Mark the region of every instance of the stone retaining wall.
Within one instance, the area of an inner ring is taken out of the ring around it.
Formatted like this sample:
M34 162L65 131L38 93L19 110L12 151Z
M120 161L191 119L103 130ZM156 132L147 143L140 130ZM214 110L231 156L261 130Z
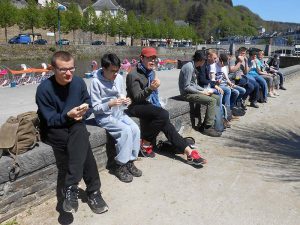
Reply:
M55 162L55 158L51 147L41 142L40 146L17 157L21 169L17 179L14 181L10 181L9 177L9 173L13 160L7 156L3 156L0 160L0 223L10 218L18 213L30 208L43 202L47 199L54 196L56 192L57 170ZM96 159L99 170L105 169L108 159L108 155L112 155L113 148L107 148L108 144L108 137L104 129L99 127L94 124L94 120L87 121L87 127L90 134L90 143ZM189 104L185 102L171 99L168 102L168 110L170 114L171 121L175 124L179 122L186 125L190 125L189 118Z
M55 51L62 50L68 51L78 58L86 58L101 57L105 53L109 52L113 52L117 54L120 58L136 58L140 54L142 47L138 46L120 46L106 45L102 46L94 45L77 45L61 46L61 47L53 45L16 45L6 44L4 45L0 45L0 61L15 60L20 60L24 59L28 60L41 59L49 60ZM194 48L173 48L175 49L157 47L159 57L167 57L186 60L189 60L194 53L196 49Z
M41 142L40 146L17 157L21 169L17 179L14 181L9 181L9 173L12 163L12 159L7 156L3 156L0 160L0 223L33 206L37 205L54 196L56 192L57 169L56 167L54 155L51 147ZM99 170L105 169L109 157L114 149L109 147L108 137L105 130L95 125L93 120L89 120L87 123L87 127L90 133L90 141L97 163ZM180 100L170 99L168 102L168 110L173 124L182 123L182 125L190 126L190 108L188 103ZM300 66L293 66L282 70L287 76L289 78L300 74Z

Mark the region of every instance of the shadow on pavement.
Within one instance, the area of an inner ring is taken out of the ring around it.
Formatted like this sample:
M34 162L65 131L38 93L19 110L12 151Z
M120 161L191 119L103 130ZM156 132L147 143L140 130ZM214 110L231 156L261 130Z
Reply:
M300 127L296 127L292 129L288 129L282 126L271 126L267 124L261 124L258 126L237 126L229 134L225 145L229 147L236 147L241 148L242 156L238 157L239 158L250 160L256 160L255 164L265 168L261 171L266 171L264 175L272 179L276 179L285 182L300 182Z

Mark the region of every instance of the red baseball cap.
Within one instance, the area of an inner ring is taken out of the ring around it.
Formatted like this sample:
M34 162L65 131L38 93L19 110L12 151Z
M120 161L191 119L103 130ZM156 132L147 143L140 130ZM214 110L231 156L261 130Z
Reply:
M143 48L141 52L141 55L147 57L156 56L157 54L157 52L155 48L149 47L145 47L147 48Z

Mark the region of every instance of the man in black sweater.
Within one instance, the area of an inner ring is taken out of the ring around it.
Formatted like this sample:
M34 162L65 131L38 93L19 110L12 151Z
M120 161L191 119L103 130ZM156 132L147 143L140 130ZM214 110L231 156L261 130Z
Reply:
M75 70L74 59L70 53L63 51L58 51L52 57L51 64L53 68L54 75L40 84L37 89L36 96L36 103L38 107L38 113L40 120L42 141L52 146L56 158L56 162L59 170L59 175L63 177L61 181L58 177L58 188L60 183L63 183L63 193L64 197L63 206L63 210L67 212L76 212L78 208L78 195L79 191L78 184L83 177L87 187L86 191L88 198L88 203L93 212L98 213L103 213L109 209L102 197L100 191L101 183L96 163L89 141L89 134L86 128L84 121L90 114L90 98L85 83L82 78L73 75Z

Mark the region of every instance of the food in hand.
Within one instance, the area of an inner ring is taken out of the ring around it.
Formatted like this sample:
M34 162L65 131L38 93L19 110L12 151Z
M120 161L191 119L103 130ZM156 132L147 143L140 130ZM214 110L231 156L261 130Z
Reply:
M79 106L79 110L88 109L89 105L86 103L84 103Z

